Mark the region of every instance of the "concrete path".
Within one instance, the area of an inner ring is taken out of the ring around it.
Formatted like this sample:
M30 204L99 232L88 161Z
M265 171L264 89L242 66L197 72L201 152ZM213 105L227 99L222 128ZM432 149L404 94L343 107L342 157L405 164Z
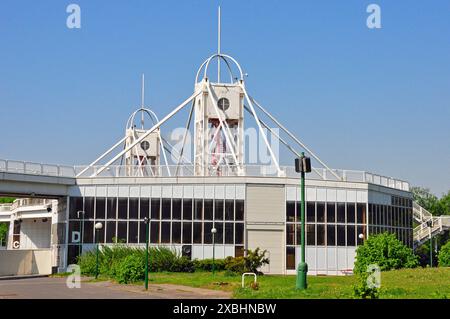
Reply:
M81 288L68 288L66 284L66 278L50 278L34 278L0 281L0 299L212 299L231 298L231 293L227 292L176 285L164 284L153 284L149 285L149 290L145 291L144 287L133 285L121 285L110 282L87 282L87 279L83 279L81 283Z

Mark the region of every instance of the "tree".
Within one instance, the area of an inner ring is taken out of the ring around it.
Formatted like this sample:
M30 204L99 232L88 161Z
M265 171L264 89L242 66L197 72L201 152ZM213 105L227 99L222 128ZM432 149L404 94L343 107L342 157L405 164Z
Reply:
M450 241L449 241L444 245L442 246L438 254L438 261L439 267L450 267Z
M428 188L416 187L411 187L411 191L413 195L414 201L434 215L442 215L446 213L446 209L443 201L438 199L434 194L432 194Z
M417 256L415 256L412 250L397 239L395 235L386 232L378 235L371 236L365 241L363 245L359 246L356 251L356 259L354 269L354 274L360 274L366 272L369 265L375 264L379 266L382 271L405 268L414 268L419 265Z
M5 203L10 203L14 202L15 198L5 197L0 197L0 204Z
M8 229L8 223L0 223L0 241L2 244L6 243L7 239Z

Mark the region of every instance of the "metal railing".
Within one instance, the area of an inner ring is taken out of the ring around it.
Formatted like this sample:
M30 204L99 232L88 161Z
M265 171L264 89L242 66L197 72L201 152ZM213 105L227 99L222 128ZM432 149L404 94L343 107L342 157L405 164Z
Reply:
M29 174L36 175L55 176L62 177L75 177L75 170L73 166L58 165L37 163L33 162L28 162L12 160L4 160L0 159L0 171L6 172L17 173Z
M41 206L47 206L51 205L53 200L52 199L32 198L23 198L19 199L16 199L13 203L11 207L11 210L18 209L16 208L22 207Z
M0 160L0 172L7 172L48 176L67 177L71 178L78 177L176 177L193 177L202 175L194 172L207 172L203 175L209 176L215 176L234 177L238 176L259 177L276 177L299 178L299 174L295 172L295 168L291 166L282 166L280 175L275 166L265 165L223 166L217 167L212 166L204 167L196 167L193 165L167 166L163 165L157 166L136 166L114 165L109 166L98 174L96 173L104 166L78 166L56 165L10 160ZM312 172L308 174L307 179L318 180L356 182L365 182L406 191L409 191L409 183L395 178L379 175L363 171L335 169L331 170L341 179L339 179L326 169L322 168L313 168Z
M415 202L413 202L413 216L416 221L421 223L413 229L413 236L415 243L416 247L420 245L424 242L433 237L439 234L445 230L450 228L450 216L435 216Z

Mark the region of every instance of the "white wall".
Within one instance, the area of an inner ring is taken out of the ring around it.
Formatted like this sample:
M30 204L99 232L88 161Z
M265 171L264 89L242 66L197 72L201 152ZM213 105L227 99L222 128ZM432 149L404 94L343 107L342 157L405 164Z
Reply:
M49 219L45 222L43 222L43 219L24 219L21 226L20 249L33 249L50 248L51 234L51 220Z

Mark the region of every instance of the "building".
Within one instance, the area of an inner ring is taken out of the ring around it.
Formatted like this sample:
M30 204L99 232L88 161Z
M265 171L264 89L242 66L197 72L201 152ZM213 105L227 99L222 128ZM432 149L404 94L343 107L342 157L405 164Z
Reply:
M306 178L306 236L307 240L306 257L310 274L338 275L346 273L353 268L356 247L371 235L387 231L393 233L408 246L413 247L413 218L420 220L423 231L425 222L431 218L418 215L407 182L366 172L332 169L253 98L246 90L244 72L235 58L221 52L220 49L203 62L197 72L193 94L161 120L149 109L145 107L143 95L141 107L131 114L126 127L124 137L88 166L78 167L67 167L0 161L0 170L6 172L0 184L0 193L49 198L55 199L37 222L50 235L48 245L52 251L52 266L62 272L84 251L93 249L97 243L104 245L119 243L138 246L146 243L144 217L150 218L150 244L168 246L193 259L211 258L214 250L216 258L245 255L246 249L266 249L271 263L262 271L272 274L293 274L300 258L299 177L292 167L279 166L279 158L269 141L276 139L292 153L292 162L304 149L318 166ZM245 129L248 115L254 120L261 139L269 154L270 164L246 163ZM12 217L9 248L27 249L37 247L29 244L24 233L39 232L32 216L29 220L23 212L20 218ZM164 124L191 104L181 148L174 147L162 134ZM188 158L186 140L192 130L194 138L193 157ZM217 66L216 81L210 75L213 63ZM99 231L94 228L97 223L103 224ZM44 225L44 220L51 217L51 223ZM213 242L212 228L217 230ZM150 127L145 127L146 119L150 121Z

